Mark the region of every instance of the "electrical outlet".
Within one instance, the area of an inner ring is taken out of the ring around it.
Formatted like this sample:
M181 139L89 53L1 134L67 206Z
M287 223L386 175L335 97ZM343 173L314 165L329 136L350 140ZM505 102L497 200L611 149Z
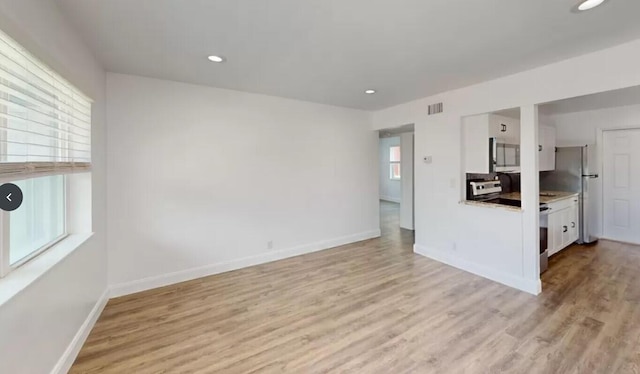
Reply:
M273 241L268 241L267 244L267 249L273 249Z
M432 156L425 156L423 159L424 162L428 164L431 164L432 162Z

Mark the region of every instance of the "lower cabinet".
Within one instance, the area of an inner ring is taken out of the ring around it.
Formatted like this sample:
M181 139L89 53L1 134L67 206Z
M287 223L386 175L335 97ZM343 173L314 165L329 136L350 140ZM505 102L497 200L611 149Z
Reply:
M553 255L578 240L579 236L579 206L577 197L573 197L568 199L549 204L550 210L548 218L548 244L549 255Z

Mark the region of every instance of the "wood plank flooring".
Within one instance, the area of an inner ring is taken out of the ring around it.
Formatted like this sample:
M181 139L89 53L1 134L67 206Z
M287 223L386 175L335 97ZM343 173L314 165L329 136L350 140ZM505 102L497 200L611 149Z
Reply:
M397 227L397 204L382 203L383 237L337 248L196 280L111 300L104 311L71 369L71 373L456 373L640 373L640 249L634 246L602 241L593 247L574 246L552 257L549 270L543 276L543 295L535 297L447 266L412 253L413 234Z

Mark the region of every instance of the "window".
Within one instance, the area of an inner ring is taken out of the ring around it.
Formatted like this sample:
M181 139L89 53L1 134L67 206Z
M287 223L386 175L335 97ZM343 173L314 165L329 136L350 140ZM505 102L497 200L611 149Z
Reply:
M389 148L390 160L390 179L395 180L401 180L401 155L400 157L401 151L400 146L392 146Z
M64 237L66 233L65 210L65 193L64 176L56 175L24 180L15 182L21 189L23 193L23 203L20 208L9 213L9 265L14 266L52 243Z
M91 164L91 100L33 56L12 39L0 31L0 185L11 182L22 190L23 201L19 208L10 212L0 211L0 277L36 256L67 235L67 174L74 172L89 172Z

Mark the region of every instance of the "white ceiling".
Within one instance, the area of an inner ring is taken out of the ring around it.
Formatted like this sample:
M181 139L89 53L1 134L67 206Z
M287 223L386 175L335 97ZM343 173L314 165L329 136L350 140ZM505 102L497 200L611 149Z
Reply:
M608 0L602 7L580 14L570 12L578 0L226 0L56 0L109 71L147 76L370 110L379 109L451 89L506 75L627 41L640 38L640 0ZM212 64L205 59L208 54L221 54L229 60L224 64ZM363 89L377 88L377 95L364 95Z
M539 112L544 115L549 116L559 115L578 112L608 109L627 106L640 105L640 86L634 86L632 87L576 97L545 103L539 105ZM492 113L519 120L521 117L520 108L512 108L498 111Z
M547 115L554 115L594 110L606 109L610 108L634 105L640 105L640 86L628 88L577 97L548 103L540 106L540 112Z

